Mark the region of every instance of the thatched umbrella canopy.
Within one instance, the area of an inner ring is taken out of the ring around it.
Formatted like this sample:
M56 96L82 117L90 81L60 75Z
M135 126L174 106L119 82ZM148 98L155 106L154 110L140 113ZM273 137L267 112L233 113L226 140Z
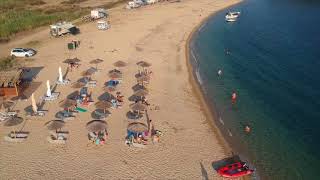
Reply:
M107 123L105 121L101 120L93 120L89 122L88 122L86 126L87 130L90 132L94 132L105 131L103 130L107 129Z
M122 72L121 71L117 69L112 69L114 70L110 70L109 73L109 74L114 73L118 73L122 74Z
M109 77L112 78L117 78L115 79L120 78L122 77L122 74L118 72L111 72L113 73L109 73Z
M75 63L79 63L81 60L77 58L72 58L74 59L67 59L64 61L63 62L68 64Z
M78 103L74 100L70 99L66 99L64 100L59 102L59 106L62 108L67 108L68 109L74 107L76 107L74 106Z
M141 96L139 97L145 96L149 94L149 91L146 89L140 89L134 92L135 97L136 96Z
M144 68L152 66L150 65L152 64L144 61L141 61L137 63L137 65L143 67Z
M57 130L62 128L65 124L65 122L61 120L51 120L53 121L48 121L50 122L46 123L48 130L53 130L57 131Z
M141 103L143 102L138 102L136 103L131 105L130 108L135 111L143 111L147 109L147 106L143 104Z
M98 58L96 59L95 59L91 61L90 60L90 64L98 64L103 62L104 60Z
M120 60L116 62L113 64L115 67L121 68L119 67L124 67L128 64L125 62Z
M140 82L149 81L150 79L150 77L146 75L142 75L144 74L141 75L137 77L137 81Z
M14 116L15 117L11 117L4 123L4 127L5 126L9 127L18 125L22 123L24 119L23 118Z
M101 109L107 109L112 107L113 105L111 102L107 101L99 101L95 104L96 108Z
M140 133L148 131L148 126L146 124L138 122L134 122L129 124L127 129L129 129L127 130L135 133Z
M82 82L77 82L72 84L72 88L81 88L86 86L86 83Z

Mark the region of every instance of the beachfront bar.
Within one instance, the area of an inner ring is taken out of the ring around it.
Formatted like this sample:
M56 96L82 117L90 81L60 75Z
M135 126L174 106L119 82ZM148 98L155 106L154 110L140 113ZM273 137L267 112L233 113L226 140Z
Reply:
M4 97L11 96L18 96L19 94L19 89L21 81L22 73L23 75L23 71L21 68L20 70L2 71L0 71L0 96Z

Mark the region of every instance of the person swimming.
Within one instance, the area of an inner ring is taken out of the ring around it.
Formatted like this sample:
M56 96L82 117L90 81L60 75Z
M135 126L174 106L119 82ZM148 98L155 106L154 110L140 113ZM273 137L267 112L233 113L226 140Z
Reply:
M244 129L244 130L246 133L250 133L251 129L247 124Z

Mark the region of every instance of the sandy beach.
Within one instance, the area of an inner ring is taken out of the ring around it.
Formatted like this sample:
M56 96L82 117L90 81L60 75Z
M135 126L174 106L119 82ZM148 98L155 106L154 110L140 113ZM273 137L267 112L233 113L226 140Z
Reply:
M31 105L31 100L17 102L13 109L20 110L20 116L27 120L17 128L31 133L24 143L14 144L6 142L2 138L13 128L0 126L0 169L1 179L202 179L217 179L221 178L212 167L212 162L220 160L230 155L230 150L224 144L218 132L214 129L192 84L186 58L186 44L191 33L205 18L217 11L239 2L239 0L182 0L178 3L171 3L165 2L128 11L121 6L109 10L111 27L108 31L98 31L95 22L80 25L81 34L74 36L67 36L59 38L50 38L48 29L44 28L33 34L12 41L8 44L0 45L1 51L0 56L6 56L12 47L21 47L31 41L40 41L34 47L39 53L26 64L31 67L43 67L34 81L42 83L35 93L36 101L40 103L40 97L46 93L46 79L54 83L58 76L58 66L62 67L64 73L68 66L62 63L65 59L77 57L81 60L81 66L77 70L68 73L67 78L74 82L81 77L81 73L93 65L88 63L94 59L99 58L105 61L97 66L101 70L92 77L98 82L97 87L89 89L93 94L93 98L97 103L97 99L103 92L104 83L109 80L107 72L114 68L113 63L119 60L125 61L129 64L121 69L124 75L119 89L125 97L123 108L110 110L112 115L107 118L109 136L105 145L97 146L88 142L86 123L92 120L91 112L95 110L95 105L87 106L88 112L78 114L75 119L67 121L63 130L69 131L70 135L65 145L52 145L47 142L48 131L45 126L46 122L55 119L55 114L61 109L57 103L76 90L69 86L58 86L55 92L60 92L59 100L45 103L44 109L49 110L45 117L33 118L27 118L24 114L24 108ZM133 94L132 88L136 83L135 75L139 69L136 63L143 60L151 63L151 80L148 86L150 93L148 100L152 107L159 106L159 110L148 110L149 116L156 128L163 132L160 143L147 145L144 149L129 147L125 144L126 131L128 123L133 122L126 117L126 113L130 110L128 98ZM67 50L67 43L72 40L81 40L80 47L74 51Z

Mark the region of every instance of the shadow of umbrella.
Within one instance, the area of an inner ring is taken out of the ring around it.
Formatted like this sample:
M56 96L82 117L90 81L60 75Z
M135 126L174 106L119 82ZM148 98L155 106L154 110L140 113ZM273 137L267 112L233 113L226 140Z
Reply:
M146 89L146 87L142 85L138 84L134 85L132 88L132 90L135 91L142 89Z
M77 90L73 92L68 95L67 98L68 99L76 100L80 95L80 91L78 90Z
M138 96L132 95L129 97L128 96L128 100L132 102L137 102L142 100L142 98Z
M86 83L80 82L77 82L73 83L71 87L74 88L81 88L86 86Z
M24 120L24 119L20 117L14 116L15 117L10 117L4 124L4 126L9 127L13 127L22 123ZM13 133L16 133L15 129L13 128Z
M65 124L65 122L61 120L52 120L47 122L46 121L45 126L47 126L48 130L52 130L53 132L53 130L57 132L58 129L62 130L61 129Z
M123 61L120 60L118 61L113 64L114 66L119 68L124 67L128 64L127 63Z
M98 120L104 119L111 115L111 112L109 110L105 110L105 111L102 109L97 109L91 113L91 117L94 119L100 119Z

